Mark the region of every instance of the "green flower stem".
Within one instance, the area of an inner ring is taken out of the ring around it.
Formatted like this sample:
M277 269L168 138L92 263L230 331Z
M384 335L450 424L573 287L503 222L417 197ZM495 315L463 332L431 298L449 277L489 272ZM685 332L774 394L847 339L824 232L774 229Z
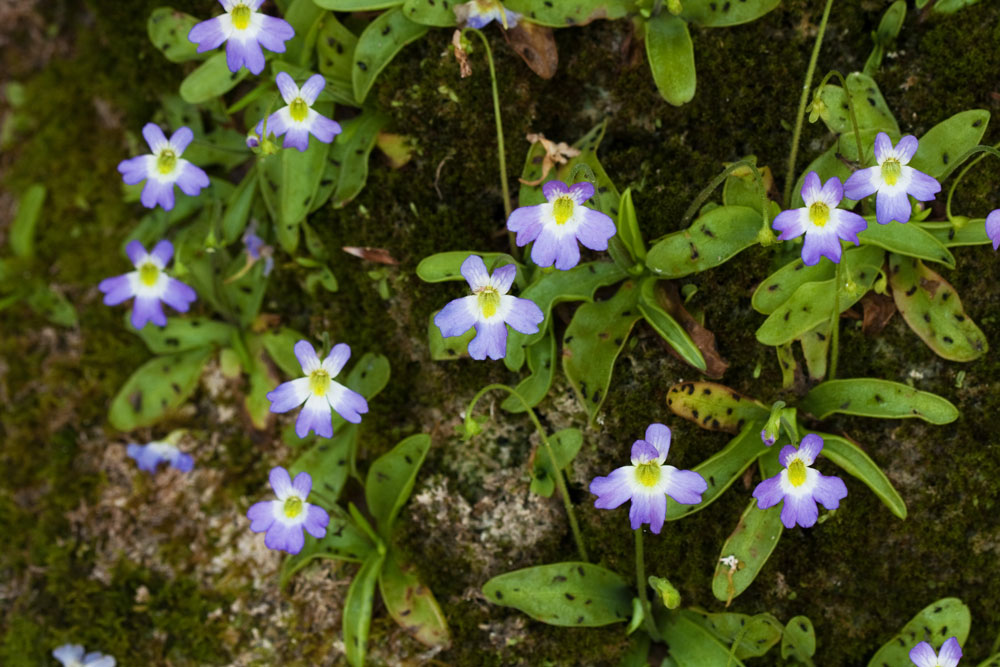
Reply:
M798 147L812 80L830 12L834 0L827 0L817 34L816 39L807 70L803 86L792 139L786 174L783 202L787 206L790 202L793 185Z
M953 219L951 208L952 199L955 191L958 185L972 167L988 155L992 155L996 157L1000 158L1000 143L994 147L981 145L974 147L965 153L959 160L955 162L956 167L974 154L981 153L978 157L967 165L959 174L953 182L949 190L946 202L946 216L949 221ZM940 180L943 180L953 172L954 167L943 175Z
M634 531L635 540L636 582L640 600L644 614L644 625L648 634L655 640L659 640L660 636L655 624L652 614L652 609L649 601L647 592L648 584L646 580L644 564L644 549L642 531L642 526Z
M857 147L859 164L863 167L865 162L859 127L856 116L854 104L844 77L838 70L832 70L826 74L817 87L817 91L821 91L831 77L838 78L847 98L849 117L851 121Z
M834 298L834 307L830 322L831 334L830 364L828 370L828 380L834 380L836 376L838 357L839 331L839 321L840 317L839 304L839 294L842 278L842 266L844 259L842 254L841 261L836 263L836 267L834 287L835 291Z
M492 390L503 390L520 400L525 407L528 415L536 428L545 447L555 472L555 480L561 494L568 519L580 557L582 561L589 562L586 550L564 478L562 469L557 466L555 455L545 431L534 411L520 393L506 385L500 384L490 384L483 388L475 395L466 412L466 419L470 418L477 402L488 392Z
M729 165L704 188L694 199L682 218L681 227L686 227L704 203L716 188L723 183L730 174L741 167L748 167L752 173L761 193L762 218L763 228L769 229L768 204L766 191L761 174L755 164L747 160L739 160Z

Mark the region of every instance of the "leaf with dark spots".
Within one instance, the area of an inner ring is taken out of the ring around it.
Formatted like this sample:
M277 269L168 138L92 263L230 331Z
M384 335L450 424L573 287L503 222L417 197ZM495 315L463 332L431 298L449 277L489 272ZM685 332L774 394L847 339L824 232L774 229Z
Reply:
M439 605L430 589L421 583L414 568L398 562L394 551L389 551L378 578L380 592L387 609L396 622L419 641L431 647L448 647L450 643L450 635L447 622Z
M553 33L551 28L528 22L522 21L512 28L504 32L504 36L513 49L517 52L532 71L543 79L550 79L555 75L558 64L558 52Z

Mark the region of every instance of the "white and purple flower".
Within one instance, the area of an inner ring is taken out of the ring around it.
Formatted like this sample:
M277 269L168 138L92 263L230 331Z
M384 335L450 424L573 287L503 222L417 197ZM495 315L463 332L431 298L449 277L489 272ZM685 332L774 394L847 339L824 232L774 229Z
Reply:
M336 410L341 417L350 423L360 423L361 415L368 412L367 402L362 395L333 380L345 366L351 355L349 346L343 343L334 345L329 355L321 363L314 348L308 341L300 340L294 345L294 352L306 377L283 383L265 396L271 403L270 412L283 413L305 403L296 421L296 434L303 439L311 430L321 437L333 437L332 410Z
M783 211L776 216L773 222L773 228L781 232L777 239L784 241L805 235L801 254L804 264L811 266L817 264L823 255L835 263L839 263L842 255L841 239L859 245L857 234L867 228L867 222L861 216L849 211L837 208L844 195L844 190L838 177L831 177L824 185L816 172L809 172L805 178L801 192L805 207Z
M181 472L189 472L193 469L194 461L191 455L180 451L178 447L168 442L162 441L157 441L142 445L132 443L127 446L127 455L135 460L139 469L151 473L155 473L159 464L165 462Z
M987 236L991 240L995 251L1000 247L1000 209L995 209L988 214L985 220L985 228Z
M521 18L521 14L507 9L498 0L472 0L466 3L454 5L454 11L458 22L472 28L481 29L491 22L496 21L506 29L515 28Z
M203 170L180 157L193 139L193 132L187 127L179 127L168 140L158 125L149 122L143 128L142 133L152 153L131 158L119 163L118 169L127 185L135 185L146 180L141 196L141 203L149 209L159 205L166 210L172 210L175 201L173 187L175 183L187 196L197 196L201 189L209 185L209 178Z
M846 486L840 478L822 475L815 469L810 467L815 461L824 446L822 437L809 433L802 440L798 449L792 445L783 446L778 458L785 469L775 476L762 481L755 489L752 495L758 500L758 509L767 509L783 501L781 520L785 527L790 529L797 525L809 528L816 523L818 516L817 501L829 510L838 508L840 500L847 496Z
M273 252L273 248L265 243L262 238L256 234L256 223L252 222L244 234L242 239L248 260L248 265L252 265L263 258L264 264L263 275L268 276L273 269L274 263Z
M140 241L133 239L126 247L126 253L135 266L135 271L103 280L99 285L100 291L104 293L104 303L113 307L135 296L131 318L132 325L137 329L141 329L150 322L162 327L168 323L161 305L161 300L178 312L187 312L191 303L197 299L195 291L189 286L167 275L164 268L171 260L174 250L173 245L167 240L160 240L149 254Z
M532 241L531 259L538 266L545 267L553 265L560 270L568 270L577 265L580 259L578 242L593 250L608 250L608 241L617 231L611 217L582 205L594 195L594 186L588 182L580 182L568 187L563 182L554 180L543 184L543 193L548 201L542 204L517 208L510 215L507 222L508 229L516 234L516 244L521 247Z
M318 540L325 537L329 519L328 513L322 507L305 502L311 490L312 480L307 472L300 472L292 481L286 468L278 466L270 471L269 480L278 500L258 502L249 508L247 516L251 521L250 529L254 532L266 532L264 545L273 550L282 550L294 555L300 552L304 545L303 529Z
M918 667L957 667L963 653L956 637L951 637L943 643L939 653L935 653L929 642L922 641L910 650L909 655L911 661Z
M474 326L477 335L469 342L468 352L473 359L483 360L487 357L496 360L506 355L507 325L524 334L537 333L539 324L545 319L541 309L531 300L507 295L516 276L516 265L511 264L497 268L490 276L482 258L476 255L471 255L462 263L460 271L472 290L472 295L458 298L448 303L434 318L434 323L440 330L443 337L460 336Z
M932 201L942 187L936 179L907 165L917 151L919 141L912 135L903 136L895 147L886 133L879 132L874 143L874 153L878 165L856 171L844 184L844 192L849 199L859 200L876 192L876 221L881 224L887 224L894 220L904 224L910 220L911 206L907 195L913 196L917 201Z
M707 483L698 472L687 470L680 470L664 463L670 447L671 431L667 426L655 422L646 429L645 440L635 440L631 452L631 465L618 468L605 477L597 477L591 482L590 492L598 496L594 506L603 509L615 509L628 500L632 502L629 514L632 530L639 529L643 523L649 523L651 532L659 534L665 520L666 510L666 499L668 495L678 503L690 505L698 504L708 487Z
M266 129L267 134L277 136L284 135L283 148L295 147L300 151L306 151L310 133L323 143L330 143L342 130L338 123L311 108L318 96L325 86L326 80L321 74L313 74L300 89L289 74L280 71L276 77L276 82L286 106L273 113L267 118ZM256 130L257 135L263 137L265 130L263 120L258 123Z
M53 650L52 655L65 667L116 667L116 661L114 657L95 652L85 653L84 646L77 644L65 644Z
M285 53L285 42L295 36L294 29L287 21L257 12L264 0L219 0L226 11L223 15L198 23L189 31L188 40L198 45L198 54L215 49L225 42L228 69L235 73L243 66L256 75L264 71L265 61L261 46L275 53Z

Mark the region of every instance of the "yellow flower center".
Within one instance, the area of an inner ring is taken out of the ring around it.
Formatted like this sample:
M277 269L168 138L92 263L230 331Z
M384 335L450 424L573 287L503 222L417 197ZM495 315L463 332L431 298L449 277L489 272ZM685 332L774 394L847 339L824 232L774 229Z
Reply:
M485 287L478 291L478 305L484 318L489 318L495 315L499 308L501 296L495 288L491 287Z
M320 368L314 371L310 375L310 388L313 393L318 396L325 396L331 384L331 379L328 373L325 369Z
M788 467L788 480L794 487L798 487L804 484L806 480L806 466L803 461L799 459L795 459Z
M171 149L168 148L161 151L160 152L157 157L157 168L160 173L164 175L172 173L176 167L177 157L176 153Z
M830 219L830 208L825 202L817 201L812 204L809 208L809 217L812 224L818 227L824 227Z
M244 30L249 27L252 12L249 6L241 3L234 7L230 12L233 25L237 30Z
M897 182L901 174L901 165L898 159L894 158L888 158L881 164L881 174L883 182L893 187Z
M556 200L553 205L553 213L557 224L561 225L566 223L566 222L572 215L574 207L574 202L569 196L563 195Z
M291 496L285 500L283 507L283 511L286 517L290 519L298 516L303 510L303 503L302 499L296 496Z
M158 279L160 271L158 267L151 262L145 262L139 269L139 278L141 283L147 287L151 287L155 285Z
M293 120L297 122L302 122L307 118L309 110L309 105L300 97L296 97L289 105L289 112Z
M647 487L655 487L659 481L661 474L661 469L659 464L655 462L650 462L637 465L635 474L638 482Z

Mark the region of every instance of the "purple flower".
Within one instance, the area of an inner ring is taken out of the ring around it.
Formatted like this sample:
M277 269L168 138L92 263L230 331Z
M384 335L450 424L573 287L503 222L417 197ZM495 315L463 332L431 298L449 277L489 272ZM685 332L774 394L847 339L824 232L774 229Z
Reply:
M817 501L829 510L836 509L847 494L846 486L840 478L821 474L811 466L823 448L823 438L814 434L808 434L802 440L798 449L792 445L783 446L778 458L785 468L777 475L761 482L751 495L758 500L758 509L766 509L784 501L780 519L786 528L792 528L797 524L803 527L811 527L816 523L818 516Z
M285 134L283 148L295 147L300 151L306 151L310 133L323 143L332 143L334 136L343 131L338 123L310 108L325 86L325 78L319 74L312 75L300 89L295 83L291 76L284 72L279 72L275 80L280 92L287 105L267 117L266 134L278 136ZM264 120L257 124L256 133L260 136L264 136Z
M179 127L168 140L160 128L152 123L147 123L141 132L153 154L139 156L122 161L118 166L118 171L122 174L124 182L129 185L134 185L146 180L141 196L141 203L148 208L153 208L158 204L166 210L171 210L174 206L174 196L173 187L175 182L184 193L190 196L197 196L201 189L209 185L209 178L203 170L180 157L194 137L192 131L186 127Z
M777 431L769 433L767 428L761 430L761 438L763 442L767 447L771 447L775 444L777 437Z
M273 269L274 262L273 253L273 248L265 244L262 238L256 234L256 223L252 222L244 234L242 238L248 258L248 266L250 266L263 258L264 264L263 275L268 276Z
M931 201L942 187L936 179L907 165L917 151L919 141L912 135L903 136L894 148L887 133L881 132L875 138L874 151L878 166L862 169L851 175L844 185L844 192L849 199L859 200L877 192L876 205L876 218L878 223L887 224L894 220L904 224L910 219L911 207L907 194L920 201Z
M156 441L145 445L131 444L127 445L127 455L135 460L140 470L155 473L159 464L163 462L167 462L181 472L190 472L193 467L193 457L189 454L181 452L175 445L161 441Z
M329 518L328 513L321 507L304 502L310 493L312 483L311 476L305 472L300 472L292 482L287 470L279 466L272 469L269 476L270 483L278 499L258 502L249 508L247 516L252 522L250 528L254 533L266 531L265 544L269 549L286 551L291 554L298 554L304 546L303 528L311 535L318 539L325 537Z
M517 233L516 244L521 247L534 240L530 258L536 265L544 267L553 265L560 270L568 270L577 265L581 255L576 241L593 250L607 250L608 239L616 233L616 226L609 216L582 205L594 195L594 186L588 182L581 182L568 187L563 182L554 180L543 184L543 192L548 202L543 204L521 207L513 211L507 221L507 229Z
M296 32L287 21L256 12L264 0L219 0L227 13L199 23L192 28L188 36L189 41L198 45L199 54L216 48L226 41L227 66L234 74L244 65L255 75L260 74L266 65L261 46L275 53L285 53L285 42L293 37Z
M867 228L867 222L860 216L852 212L837 208L845 193L838 178L832 177L822 186L817 172L810 172L806 175L801 193L806 207L783 211L773 220L773 228L781 232L778 240L788 240L805 234L801 255L804 264L811 266L817 264L823 255L835 263L839 262L842 254L841 239L858 244L857 233Z
M508 29L516 27L521 15L504 7L498 0L472 0L463 4L455 5L454 10L458 22L476 29L481 29L491 22L496 21Z
M468 351L473 359L482 360L488 357L495 360L503 358L506 352L507 324L519 332L526 334L536 333L545 316L539 307L530 300L511 296L507 294L516 276L516 265L507 265L497 268L490 276L481 257L471 254L463 263L460 270L474 294L453 300L434 316L434 322L444 337L460 336L475 326L476 335L469 344Z
M343 343L334 345L329 355L321 363L314 348L308 341L300 340L294 345L294 352L306 377L283 383L265 396L271 402L270 411L276 413L286 412L300 405L305 404L297 419L296 430L297 437L304 438L312 429L317 435L329 438L333 436L332 419L332 410L336 410L341 417L350 423L361 423L361 414L368 413L368 404L363 396L333 380L345 366L351 354L349 346Z
M104 303L111 306L120 304L130 298L135 297L131 319L132 325L137 329L141 329L149 322L162 327L168 322L160 302L164 302L178 312L187 312L191 303L196 300L196 293L191 287L167 275L164 269L171 259L174 251L172 244L166 240L160 240L149 254L140 241L132 240L126 247L126 253L135 266L135 271L101 281L98 288L105 294Z
M918 667L956 667L963 654L957 638L952 636L942 644L940 654L936 654L930 644L925 641L919 643L909 651L909 656L914 665Z
M65 667L116 667L116 661L114 657L105 655L99 652L93 652L85 654L85 650L83 646L78 644L66 644L53 650L52 655Z
M987 236L993 243L994 250L997 250L1000 245L1000 209L995 209L986 216L985 223L985 227Z
M629 515L632 529L638 529L644 523L648 523L652 532L659 534L665 519L667 494L678 503L691 505L699 503L708 485L699 473L688 470L680 470L664 463L670 447L671 431L667 426L655 422L646 429L645 440L635 440L631 452L632 465L617 468L606 477L597 477L591 482L590 492L598 496L594 506L603 509L615 509L628 500L632 501Z

